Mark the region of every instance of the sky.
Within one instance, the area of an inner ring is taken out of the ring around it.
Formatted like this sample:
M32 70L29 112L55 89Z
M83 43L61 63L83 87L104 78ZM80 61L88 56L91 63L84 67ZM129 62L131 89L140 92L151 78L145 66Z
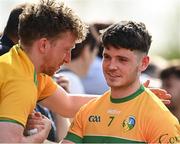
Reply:
M99 22L117 22L123 20L131 20L140 21L146 24L147 28L152 35L152 41L153 39L151 50L152 53L156 53L161 51L165 49L168 49L169 45L176 45L180 46L180 9L180 0L62 0L66 4L72 8L84 21L88 23ZM16 5L25 2L37 2L40 0L30 0L32 1L24 0L0 0L0 31L2 32L7 20L10 10Z

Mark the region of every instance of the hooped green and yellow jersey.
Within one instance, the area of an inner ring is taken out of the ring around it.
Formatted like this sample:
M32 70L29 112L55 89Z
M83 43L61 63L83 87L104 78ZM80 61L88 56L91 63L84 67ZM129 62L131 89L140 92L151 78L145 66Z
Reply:
M44 74L36 74L34 66L26 54L20 47L19 45L15 45L9 52L1 56L0 57L0 122L13 122L18 123L24 126L25 126L28 116L33 110L34 109L37 102L38 101L43 99L53 94L57 88L57 85L53 82L52 78Z
M135 92L135 93L127 97L119 99L112 99L110 91L106 92L103 96L98 98L91 101L87 104L82 107L75 117L72 123L68 133L65 139L77 143L162 143L173 143L177 142L180 138L176 126L179 124L177 119L173 116L163 103L150 91L142 86Z

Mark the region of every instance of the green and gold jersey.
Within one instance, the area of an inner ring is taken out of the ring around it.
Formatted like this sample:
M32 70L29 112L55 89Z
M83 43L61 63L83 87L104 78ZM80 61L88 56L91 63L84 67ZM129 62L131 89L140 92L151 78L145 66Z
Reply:
M0 57L0 122L13 122L18 123L24 126L26 125L26 123L28 116L32 112L36 105L37 101L41 100L51 95L55 92L57 88L57 84L53 82L52 78L42 73L37 75L35 71L34 66L31 61L26 54L20 47L19 45L15 45L9 52L1 56Z
M167 142L172 143L177 142L179 138L180 138L175 125L178 125L178 120L173 116L162 102L150 91L142 86L135 93L127 97L119 99L112 99L110 91L106 92L103 96L91 101L87 104L83 106L77 114L75 118L65 139L73 142L80 143L134 143L144 143Z

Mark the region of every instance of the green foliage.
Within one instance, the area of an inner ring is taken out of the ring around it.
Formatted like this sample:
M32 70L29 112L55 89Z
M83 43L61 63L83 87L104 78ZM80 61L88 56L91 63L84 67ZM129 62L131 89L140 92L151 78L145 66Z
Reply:
M180 59L180 47L176 46L169 46L166 50L159 52L159 55L163 57L168 60L176 59Z

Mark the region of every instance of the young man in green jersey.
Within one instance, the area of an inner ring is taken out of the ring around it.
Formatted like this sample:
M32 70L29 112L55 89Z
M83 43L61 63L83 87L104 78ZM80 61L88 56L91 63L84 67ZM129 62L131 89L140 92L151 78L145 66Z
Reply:
M180 139L176 125L179 125L177 118L175 118L165 106L149 89L144 87L140 82L140 75L147 67L149 63L149 58L148 53L151 43L151 37L144 24L131 21L122 21L107 28L102 35L102 42L104 47L103 58L103 70L106 81L110 88L111 89L98 99L92 100L82 107L76 115L67 135L63 142L82 143L177 143Z

